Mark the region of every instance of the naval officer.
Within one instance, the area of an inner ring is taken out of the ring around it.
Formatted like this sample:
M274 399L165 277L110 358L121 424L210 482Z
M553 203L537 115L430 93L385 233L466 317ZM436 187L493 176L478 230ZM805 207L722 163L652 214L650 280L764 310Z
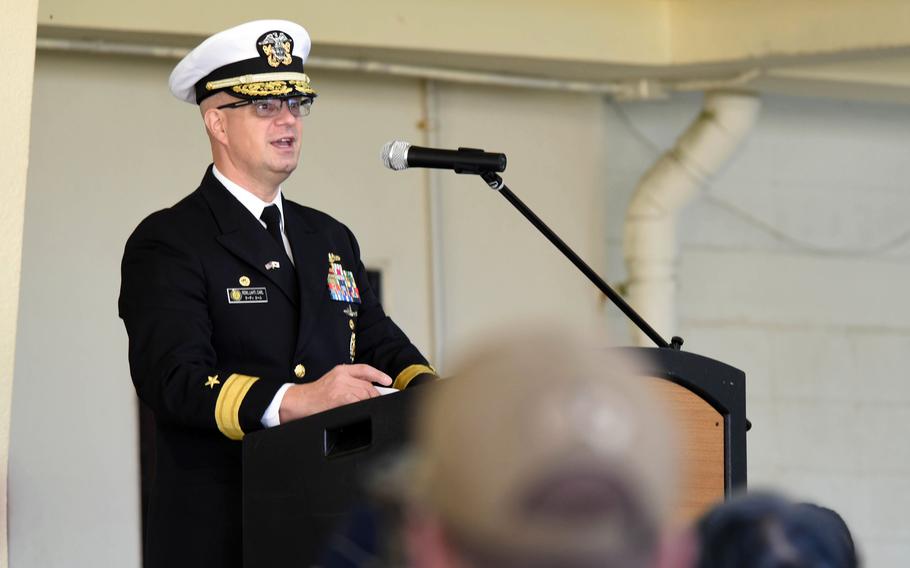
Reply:
M298 165L303 122L317 95L303 69L311 44L305 28L289 21L261 19L210 36L178 63L170 78L170 89L177 98L199 106L214 158L197 189L175 205L143 220L128 240L123 257L119 311L128 332L131 376L139 397L153 409L156 417L156 475L149 506L145 546L145 566L239 567L241 563L241 440L245 433L379 395L374 384L402 388L436 378L432 367L383 310L367 279L357 241L348 228L330 216L286 199L280 187Z

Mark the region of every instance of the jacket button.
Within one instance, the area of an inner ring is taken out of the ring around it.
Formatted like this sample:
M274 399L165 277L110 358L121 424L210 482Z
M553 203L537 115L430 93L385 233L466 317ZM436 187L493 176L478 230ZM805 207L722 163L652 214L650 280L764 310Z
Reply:
M294 368L293 373L294 371L294 375L298 378L304 378L306 371L305 367L301 364L297 364Z

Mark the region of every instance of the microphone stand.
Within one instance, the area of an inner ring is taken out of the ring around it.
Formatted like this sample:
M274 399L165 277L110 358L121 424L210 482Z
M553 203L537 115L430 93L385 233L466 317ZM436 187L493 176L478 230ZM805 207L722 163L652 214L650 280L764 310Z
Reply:
M674 336L669 344L614 290L559 237L526 205L505 185L501 177L495 171L477 172L487 185L502 195L550 241L558 249L645 334L659 347L680 350L684 340L678 336Z

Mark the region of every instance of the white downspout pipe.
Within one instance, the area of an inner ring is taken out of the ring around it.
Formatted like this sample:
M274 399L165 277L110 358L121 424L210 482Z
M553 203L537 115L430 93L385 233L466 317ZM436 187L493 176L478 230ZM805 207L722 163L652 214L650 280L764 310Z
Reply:
M715 91L706 93L702 110L696 120L678 139L674 147L665 153L642 177L627 210L624 231L624 256L628 273L627 288L628 302L667 340L677 332L676 295L677 219L682 208L697 197L700 191L731 155L754 125L761 104L757 95L743 92ZM634 341L638 346L654 345L638 328L633 328Z

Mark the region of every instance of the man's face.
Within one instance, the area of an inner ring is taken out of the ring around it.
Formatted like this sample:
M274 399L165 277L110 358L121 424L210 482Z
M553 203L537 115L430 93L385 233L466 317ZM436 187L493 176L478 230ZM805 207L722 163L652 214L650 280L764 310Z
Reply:
M248 177L258 182L276 186L284 181L298 166L302 128L302 118L291 115L286 103L282 102L280 112L274 117L262 117L257 114L255 102L245 106L223 109L226 138L225 146L227 157L235 168Z

